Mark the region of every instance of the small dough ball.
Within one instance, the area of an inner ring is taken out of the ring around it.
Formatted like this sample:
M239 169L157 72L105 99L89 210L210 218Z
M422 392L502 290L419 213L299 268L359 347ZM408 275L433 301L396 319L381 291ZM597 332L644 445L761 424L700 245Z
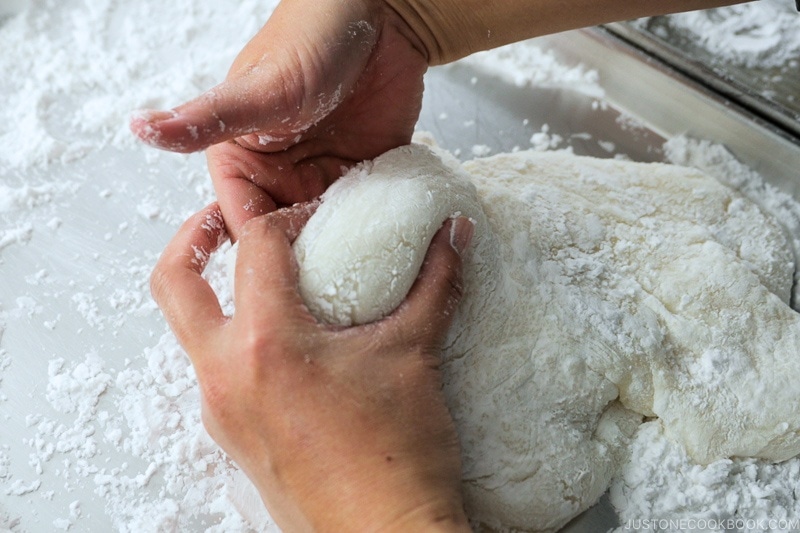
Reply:
M299 267L300 292L311 313L321 321L346 326L368 323L384 317L396 308L406 296L417 276L432 238L447 219L460 214L477 220L481 213L474 186L468 180L458 175L427 148L420 145L408 145L388 152L374 160L360 164L332 185L322 197L323 203L309 221L294 244Z

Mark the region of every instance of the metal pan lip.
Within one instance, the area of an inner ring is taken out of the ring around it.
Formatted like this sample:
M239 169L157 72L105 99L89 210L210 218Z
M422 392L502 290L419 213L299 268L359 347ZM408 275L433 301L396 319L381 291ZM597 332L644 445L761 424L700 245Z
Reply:
M627 23L619 22L602 26L611 34L654 57L659 59L689 78L694 80L747 109L752 113L788 132L791 136L800 138L800 113L780 105L764 97L753 87L747 85L731 77L725 76L697 58L691 56L684 50L649 32L641 30Z

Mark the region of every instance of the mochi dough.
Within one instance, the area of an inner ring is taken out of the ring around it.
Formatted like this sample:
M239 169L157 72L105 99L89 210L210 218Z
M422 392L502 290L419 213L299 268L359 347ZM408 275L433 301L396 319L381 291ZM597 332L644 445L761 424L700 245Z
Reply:
M632 436L644 417L660 417L667 431L700 463L736 455L780 460L800 453L800 391L794 379L800 372L800 319L788 306L794 267L792 253L780 226L754 204L699 171L675 166L592 159L564 153L518 152L458 164L448 153L410 144L358 166L328 189L319 208L294 244L300 268L300 291L311 312L322 321L349 326L378 319L399 305L414 280L433 234L447 218L461 213L476 221L475 237L464 267L465 292L443 352L444 389L462 444L464 494L470 518L493 527L552 532L597 501L610 485Z
M308 222L293 245L299 267L299 288L301 295L314 316L328 323L347 326L372 322L388 314L402 302L416 278L433 236L448 218L461 215L486 224L474 187L467 178L458 178L424 147L408 146L395 150L386 156L364 163L333 184L322 197L323 204Z

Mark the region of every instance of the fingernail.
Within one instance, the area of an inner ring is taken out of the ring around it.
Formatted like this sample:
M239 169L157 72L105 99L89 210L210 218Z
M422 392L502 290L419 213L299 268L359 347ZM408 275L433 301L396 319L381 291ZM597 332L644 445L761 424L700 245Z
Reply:
M472 221L465 217L460 217L453 219L450 234L450 244L461 256L466 251L472 239L474 232L474 225Z
M131 120L139 120L150 123L171 119L177 117L177 113L174 111L169 111L146 109L141 109L133 112L131 116Z

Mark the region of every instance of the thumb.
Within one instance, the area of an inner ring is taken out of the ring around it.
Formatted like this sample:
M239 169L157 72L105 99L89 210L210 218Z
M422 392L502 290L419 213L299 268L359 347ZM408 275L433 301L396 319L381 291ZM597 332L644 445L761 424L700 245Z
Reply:
M259 139L260 143L266 145L289 140L308 127L312 121L307 117L303 117L304 111L289 103L297 97L288 93L293 91L292 79L287 80L274 65L260 65L225 81L196 98L169 111L151 110L135 111L130 120L130 128L142 141L154 147L176 152L187 153L203 150L209 146L245 135L258 132L266 132ZM273 90L277 86L281 89Z
M462 273L462 256L470 245L474 231L474 225L468 218L460 217L447 221L433 238L419 275L411 289L406 300L391 317L415 339L438 346L443 340L451 324L457 307L463 294Z
M366 64L378 37L377 25L364 21L374 19L372 11L360 2L343 2L334 10L326 9L316 0L303 0L292 2L281 2L265 25L239 54L226 81L195 99L170 111L144 110L134 113L130 123L131 130L143 141L158 148L185 153L202 150L212 145L253 133L262 133L256 140L248 139L248 143L259 151L272 152L281 150L297 142L299 136L333 110L350 91Z

